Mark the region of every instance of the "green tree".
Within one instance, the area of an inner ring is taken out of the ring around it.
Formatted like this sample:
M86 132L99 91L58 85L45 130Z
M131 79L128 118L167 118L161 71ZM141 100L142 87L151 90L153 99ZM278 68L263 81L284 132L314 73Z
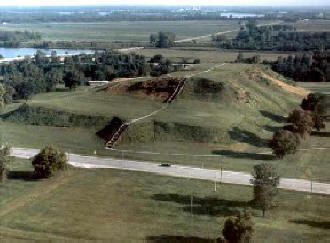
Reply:
M32 82L24 81L20 83L15 87L15 89L17 94L19 98L27 100L31 98L31 97L34 93L34 90L35 88Z
M61 151L51 146L46 146L46 147L42 149L40 153L35 156L32 162L32 164L34 168L34 172L37 178L47 178L51 176L55 173L60 170L64 170L68 168L67 162L67 158L64 152Z
M254 186L254 199L253 201L254 205L261 209L264 217L266 211L275 205L274 199L278 192L277 188L279 184L279 177L277 172L275 168L270 164L263 163L258 165L255 165L252 174L253 179L251 179L251 182Z
M2 145L0 149L0 179L1 183L4 183L6 176L7 166L10 161L10 150L11 150L10 146L6 145Z
M225 222L224 227L222 231L222 233L226 241L230 243L250 242L255 232L255 225L252 218L251 214L247 212L243 212L245 213L241 213L236 217L229 217Z
M307 111L299 109L295 109L294 111L290 113L288 118L287 120L288 122L293 124L293 132L295 132L299 134L302 138L306 136L308 134L310 134L314 125L312 113L309 111Z
M5 100L4 98L6 91L3 85L1 83L0 85L0 109L1 109L3 108L5 104Z
M75 88L82 83L85 79L84 73L80 71L74 70L66 73L63 79L65 83L65 86L69 88L70 90Z
M299 144L299 138L293 133L292 132L281 129L273 134L273 137L269 144L269 147L273 150L273 154L274 154L279 158L283 158L285 155L290 154L294 154L296 151Z

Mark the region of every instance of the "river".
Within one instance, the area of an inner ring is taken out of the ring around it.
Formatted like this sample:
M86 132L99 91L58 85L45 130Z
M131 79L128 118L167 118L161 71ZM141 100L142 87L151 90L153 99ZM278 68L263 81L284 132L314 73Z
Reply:
M70 54L80 54L87 53L85 54L94 53L92 50L73 49L46 49L26 48L0 48L0 54L5 58L14 58L20 56L24 57L25 56L34 56L37 50L42 50L46 55L50 55L53 50L57 51L57 55Z

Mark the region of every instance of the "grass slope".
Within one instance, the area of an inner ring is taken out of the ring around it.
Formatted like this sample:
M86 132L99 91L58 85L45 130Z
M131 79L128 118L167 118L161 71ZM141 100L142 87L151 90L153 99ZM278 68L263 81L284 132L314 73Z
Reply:
M181 179L143 173L114 170L94 170L74 169L47 180L32 181L23 176L18 176L17 171L31 172L30 161L26 160L16 160L12 165L11 175L16 175L7 181L0 189L0 216L0 235L3 240L23 239L28 240L79 240L142 241L146 239L158 239L163 235L168 240L175 236L186 237L196 236L205 239L211 239L221 236L220 230L226 217L233 215L248 206L248 202L252 199L252 188L243 186L218 185L216 193L214 189L214 183L205 181ZM324 241L329 238L329 196L311 195L286 191L280 191L278 200L279 206L268 213L266 218L262 218L259 210L252 209L257 229L255 237L256 242L270 242L305 241L309 242ZM191 209L191 195L193 195L193 208Z

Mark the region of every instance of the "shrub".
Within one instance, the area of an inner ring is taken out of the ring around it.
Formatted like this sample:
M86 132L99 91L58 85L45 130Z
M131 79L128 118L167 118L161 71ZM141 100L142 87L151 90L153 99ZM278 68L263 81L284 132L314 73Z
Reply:
M282 158L286 155L295 153L298 145L299 145L299 138L293 133L292 132L281 129L275 133L274 134L272 139L269 144L269 147L273 150L273 154L275 154L278 158Z
M288 122L293 124L294 130L294 132L298 133L301 137L305 137L306 134L310 134L314 125L312 114L310 111L300 110L301 109L296 109L289 115L288 120Z
M67 158L64 152L61 151L51 146L47 146L43 149L42 149L40 153L35 156L32 162L32 164L34 168L35 176L38 178L47 178L52 176L56 172L60 170L64 170L68 168L67 162Z
M200 64L201 62L202 61L198 58L196 59L194 59L193 64Z
M245 212L236 217L231 217L226 220L223 228L222 233L224 237L227 242L249 242L252 238L254 234L255 230L255 226L250 213Z

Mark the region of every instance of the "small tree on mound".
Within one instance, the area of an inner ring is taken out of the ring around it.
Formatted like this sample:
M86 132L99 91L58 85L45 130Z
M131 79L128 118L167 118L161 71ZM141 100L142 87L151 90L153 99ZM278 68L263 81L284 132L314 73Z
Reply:
M298 109L296 109L289 115L288 120L288 122L293 124L294 132L298 133L302 138L306 136L308 134L310 134L314 126L313 117L311 112L309 111L302 110Z
M311 93L306 97L308 98L304 98L300 106L301 106L302 109L305 110L315 111L317 105L325 99L327 97L323 94L319 93Z
M236 217L229 217L225 222L224 227L222 231L222 233L226 241L232 243L246 242L250 242L255 232L255 226L250 213L246 212L243 213Z
M279 158L283 158L285 155L290 154L294 154L299 144L299 138L293 133L289 131L283 130L282 129L274 133L273 137L269 144L269 147L273 150L273 154L274 154Z
M275 168L273 168L271 164L264 163L254 166L254 170L252 173L252 177L251 182L254 186L254 198L253 202L255 206L259 207L262 211L265 217L265 211L269 209L275 205L274 199L277 194L277 187L279 183L279 177Z
M40 153L35 156L32 162L32 163L36 177L41 178L47 178L52 176L55 172L60 170L64 170L68 168L67 162L67 158L64 152L61 151L51 146L47 146L43 149L42 149Z
M11 148L7 145L2 145L0 151L0 182L3 183L4 183L5 179L6 179L7 165L10 161L10 152Z

